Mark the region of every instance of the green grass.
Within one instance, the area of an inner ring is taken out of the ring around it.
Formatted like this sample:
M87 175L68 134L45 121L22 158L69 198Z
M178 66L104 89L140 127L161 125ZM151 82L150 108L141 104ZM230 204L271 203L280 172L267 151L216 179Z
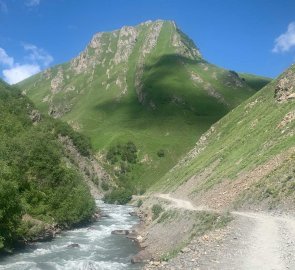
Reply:
M261 89L267 84L271 81L271 79L267 77L257 76L251 74L243 73L239 73L239 76L243 79L244 79L247 84L252 88L258 91L259 90Z
M159 223L168 223L176 217L177 217L178 213L178 211L176 210L167 210L165 211L161 214L159 219L156 221Z
M152 211L153 215L152 219L155 220L157 219L164 210L160 204L154 204L152 207Z
M235 180L239 174L250 171L277 155L295 146L294 136L295 122L291 122L283 128L278 127L285 115L294 110L294 101L291 100L281 104L276 101L274 97L276 81L270 83L249 99L233 110L214 125L214 132L208 137L206 147L196 158L187 157L186 163L179 166L175 169L165 175L154 188L161 190L165 188L170 190L176 188L193 176L201 172L215 162L219 162L205 182L200 184L196 184L191 193L195 193L208 190L225 179ZM274 192L268 190L270 195L276 194L280 188L276 187ZM289 69L295 72L294 65Z
M280 165L277 169L272 171L271 173L267 175L259 182L254 185L250 188L249 192L244 192L240 197L235 203L235 207L238 207L244 204L248 204L257 205L262 201L267 202L266 204L270 210L278 209L286 203L292 205L295 201L295 168L294 170L295 155L293 154L287 161Z
M135 87L135 83L139 60L142 56L143 45L154 24L137 26L138 37L127 63L112 64L118 40L118 31L103 34L101 52L96 61L104 61L105 65L97 64L93 70L95 75L90 83L92 71L76 75L68 64L51 68L52 74L56 74L59 67L63 67L65 81L60 92L53 95L50 91L50 81L43 78L38 74L20 83L19 87L25 90L40 110L47 114L50 105L42 101L47 95L51 96L53 105L62 111L69 106L69 111L62 115L61 119L73 125L78 124L81 132L89 137L95 151L104 155L112 145L133 141L138 148L139 165L134 168L128 184L143 189L148 188L159 180L194 144L197 139L214 123L236 106L256 92L241 80L242 86L238 88L229 77L229 72L208 63L200 57L187 57L178 53L176 48L172 46L171 40L174 34L179 35L189 52L195 45L180 31L175 29L173 23L169 21L164 21L156 45L145 57L143 63L142 88L145 98L143 102L139 102ZM122 95L121 90L115 83L125 68L126 82L128 89L126 94ZM204 90L204 84L210 84L224 99L224 104ZM193 82L191 78L191 71L198 74L204 79L202 83ZM160 158L157 154L159 150L164 150L165 156ZM89 49L89 56L94 57L93 49ZM66 91L71 85L76 89L72 91ZM110 78L107 77L107 69L111 69ZM211 77L214 72L217 78ZM106 51L109 46L112 51Z

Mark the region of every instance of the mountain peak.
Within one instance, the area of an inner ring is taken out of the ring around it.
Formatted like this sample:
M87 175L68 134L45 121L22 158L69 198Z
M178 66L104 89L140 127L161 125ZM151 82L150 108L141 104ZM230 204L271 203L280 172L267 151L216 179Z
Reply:
M113 62L115 64L126 63L135 50L140 53L139 62L142 62L147 55L151 54L160 41L163 35L164 36L170 35L166 41L166 49L167 53L171 53L178 54L184 57L194 60L201 58L201 54L194 42L179 29L174 21L155 20L157 21L147 21L135 26L124 26L120 29L109 32L99 32L94 35L85 50L77 57L72 60L71 65L72 69L78 74L85 72L88 69L98 64L107 65L111 67Z
M231 106L232 102L227 101L220 93L218 84L207 83L205 77L209 75L215 81L222 80L222 84L226 83L228 87L248 87L239 77L227 72L219 78L217 74L221 72L202 59L200 51L191 39L179 29L174 21L158 20L144 22L135 26L124 26L120 29L109 32L100 32L96 33L83 51L68 63L49 69L41 73L36 85L40 82L48 81L50 86L50 92L41 99L47 105L49 114L55 117L60 117L69 112L75 102L74 96L81 95L85 88L97 87L102 91L111 91L116 100L120 100L129 93L135 92L139 102L146 105L154 110L159 106L157 97L152 98L154 90L148 87L149 81L146 80L146 74L153 73L153 77L158 78L160 70L163 76L174 72L171 67L179 68L181 73L193 84L189 87L203 87L208 94L226 106ZM169 94L168 100L178 103L183 103L182 93ZM54 102L62 94L66 94L68 98ZM180 85L174 91L178 91L184 87ZM197 67L197 73L192 66ZM74 80L79 80L78 85ZM200 74L204 72L208 75ZM175 78L175 83L179 80Z
M144 165L138 170L143 172L138 176L147 187L155 178L154 172L160 175L165 171L159 168L170 168L175 161L174 157L182 155L192 146L199 135L209 128L211 124L220 118L247 98L257 92L247 82L247 78L241 78L239 74L225 70L209 63L202 59L199 51L191 39L184 34L173 21L156 20L152 22L147 22L134 26L125 26L118 30L110 32L101 32L95 34L83 52L69 62L52 68L21 83L22 88L33 100L41 111L66 121L74 128L88 135L94 143L96 150L103 153L110 146L119 142L132 141L140 148L140 155L139 159ZM160 149L165 149L165 158L161 159L157 153Z

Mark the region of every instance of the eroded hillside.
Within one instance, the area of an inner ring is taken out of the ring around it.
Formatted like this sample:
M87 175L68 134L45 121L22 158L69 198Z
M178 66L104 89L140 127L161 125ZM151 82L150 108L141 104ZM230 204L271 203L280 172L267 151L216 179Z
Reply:
M190 197L198 204L217 209L223 209L235 207L242 207L276 209L294 210L294 189L295 173L294 169L295 147L295 67L294 65L248 100L240 105L214 125L199 139L196 145L178 165L173 168L162 180L161 184L154 189L167 189L183 197Z

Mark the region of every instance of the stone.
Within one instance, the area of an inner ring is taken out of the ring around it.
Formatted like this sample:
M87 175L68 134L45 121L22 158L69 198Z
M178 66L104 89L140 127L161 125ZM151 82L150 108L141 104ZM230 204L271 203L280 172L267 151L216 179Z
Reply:
M67 248L80 248L80 245L76 243L75 243L68 245Z
M132 264L137 263L146 262L151 259L151 255L148 251L144 250L142 250L134 256L132 257L131 262Z
M111 234L118 235L128 235L134 233L134 231L126 230L115 230L111 232Z
M41 119L41 115L39 111L34 109L35 110L32 110L30 114L30 118L34 124L39 122Z
M117 44L117 50L114 57L114 64L118 64L122 62L127 62L127 61L133 50L134 45L135 45L138 33L137 34L137 29L134 27L129 26L126 26L122 27L119 34L119 38Z
M62 90L64 77L63 76L63 72L62 68L59 68L58 71L57 75L51 80L51 92L54 94Z
M291 99L295 98L295 89L294 85L295 81L295 75L293 71L292 70L288 70L278 81L276 85L275 90L274 96L276 100L280 103L285 102Z
M191 251L191 249L187 247L186 247L182 249L181 250L182 253L187 253Z
M140 235L139 234L136 238L139 243L143 241L143 237Z

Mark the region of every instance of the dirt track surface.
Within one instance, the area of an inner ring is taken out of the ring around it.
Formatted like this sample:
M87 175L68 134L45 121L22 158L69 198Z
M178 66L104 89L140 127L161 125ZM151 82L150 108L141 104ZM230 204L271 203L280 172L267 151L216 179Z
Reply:
M288 216L275 216L265 213L234 211L235 220L223 234L223 236L219 237L213 234L212 238L216 237L217 241L210 241L204 244L198 242L189 244L187 252L181 253L167 264L160 267L162 269L196 269L217 270L221 269L226 270L270 270L295 269L295 218ZM196 207L190 201L172 197L170 194L157 194L156 197L167 200L171 202L171 207L187 209L192 211L209 210L204 207Z

